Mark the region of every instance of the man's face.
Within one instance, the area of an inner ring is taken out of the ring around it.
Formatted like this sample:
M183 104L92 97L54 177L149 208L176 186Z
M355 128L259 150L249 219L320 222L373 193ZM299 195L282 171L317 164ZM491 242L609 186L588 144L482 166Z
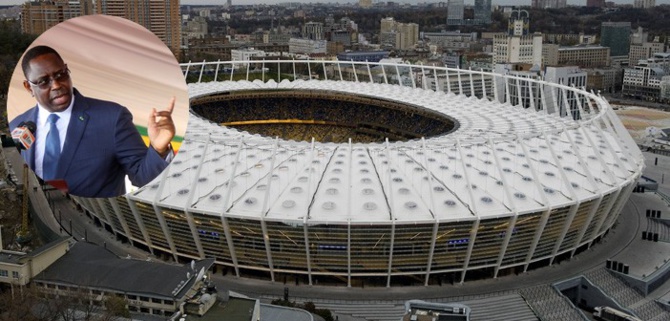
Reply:
M37 102L50 112L57 112L64 111L69 106L72 99L72 82L69 76L69 72L63 61L53 54L45 54L32 59L29 63L29 68L26 75L27 80L23 82L24 87L36 98Z

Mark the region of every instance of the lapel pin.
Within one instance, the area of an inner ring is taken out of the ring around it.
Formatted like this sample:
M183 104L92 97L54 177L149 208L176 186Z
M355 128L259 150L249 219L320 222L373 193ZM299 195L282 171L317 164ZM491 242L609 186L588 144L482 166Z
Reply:
M79 116L79 120L82 121L84 121L84 117L83 116Z

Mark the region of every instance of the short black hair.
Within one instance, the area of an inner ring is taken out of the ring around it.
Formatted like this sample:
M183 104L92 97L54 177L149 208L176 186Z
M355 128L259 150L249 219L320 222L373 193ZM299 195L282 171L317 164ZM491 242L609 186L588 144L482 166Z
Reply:
M52 48L48 46L43 45L39 45L31 48L26 51L23 58L21 65L24 76L27 80L27 75L29 71L30 67L30 61L40 56L48 54L52 54L56 55L58 59L62 62L64 62L62 58L57 51Z

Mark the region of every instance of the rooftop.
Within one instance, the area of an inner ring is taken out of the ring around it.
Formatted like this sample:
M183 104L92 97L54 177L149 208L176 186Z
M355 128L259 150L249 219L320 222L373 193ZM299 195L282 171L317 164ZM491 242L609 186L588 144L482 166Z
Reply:
M137 294L149 296L174 299L183 297L190 288L196 281L197 274L203 267L206 271L213 263L213 259L202 260L195 262L195 272L189 265L175 265L131 259L121 259L108 250L87 242L77 242L70 249L68 253L34 278L35 281L41 281L59 283ZM172 293L176 288L180 288L180 292Z
M624 149L621 139L591 122L599 114L583 112L581 121L484 99L391 85L332 81L296 81L273 82L247 81L190 84L191 98L238 90L288 89L334 91L409 103L454 117L460 124L458 130L446 135L402 142L359 144L335 144L277 140L218 125L192 115L185 140L178 155L161 177L132 194L130 198L177 209L182 208L215 215L225 212L241 217L253 217L293 224L306 221L326 223L348 221L353 223L410 222L458 221L476 217L522 214L570 204L574 198L592 199L629 181L639 168L634 151ZM593 174L605 171L611 175Z

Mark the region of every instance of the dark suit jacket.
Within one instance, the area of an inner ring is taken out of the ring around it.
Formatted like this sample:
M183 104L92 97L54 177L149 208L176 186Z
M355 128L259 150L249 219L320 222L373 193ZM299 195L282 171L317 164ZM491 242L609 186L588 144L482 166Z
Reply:
M126 173L135 186L143 186L160 174L168 164L153 148L147 148L132 121L132 116L127 108L112 102L84 97L75 88L74 93L75 99L65 141L57 169L57 177L65 180L72 195L87 197L114 197L125 193L124 177ZM10 121L10 131L24 121L37 122L38 107L36 106ZM22 156L31 169L35 169L35 148L22 152Z

